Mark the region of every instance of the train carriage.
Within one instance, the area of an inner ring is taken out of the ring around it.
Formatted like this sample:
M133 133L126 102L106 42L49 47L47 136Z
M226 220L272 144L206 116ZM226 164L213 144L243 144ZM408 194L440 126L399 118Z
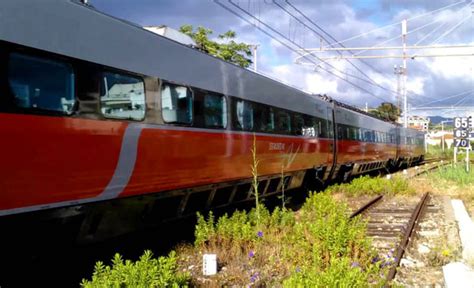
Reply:
M251 184L252 151L254 144L259 162L259 192L266 196L277 193L283 189L314 188L342 174L355 175L375 169L380 169L402 156L401 162L408 164L407 159L421 159L420 141L409 141L411 146L402 147L393 141L394 132L417 140L419 135L319 96L309 94L219 59L121 20L103 14L77 1L52 0L47 2L0 1L0 59L0 127L3 156L0 168L0 224L17 229L16 224L35 225L33 220L60 219L61 225L70 223L77 226L77 238L95 240L125 233L159 219L190 215L196 211L252 199Z
M397 136L398 125L381 120L343 104L335 105L335 117L337 140L337 168L338 174L344 177L353 176L375 170L390 166L397 158Z

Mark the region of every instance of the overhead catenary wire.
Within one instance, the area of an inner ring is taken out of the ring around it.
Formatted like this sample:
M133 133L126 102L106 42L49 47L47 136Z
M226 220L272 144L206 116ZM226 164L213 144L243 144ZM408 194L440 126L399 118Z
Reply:
M252 20L251 22L240 14L229 8L222 3L217 0L215 0L216 3L244 21L260 30L261 31L271 38L275 40L289 49L306 58L306 56L299 52L295 49L287 44L279 40L260 27L254 24ZM293 41L258 18L248 12L237 4L230 0L228 0L229 3L250 17L258 23L264 26L271 31L300 49L304 51L304 48L297 44ZM357 88L382 101L386 102L387 100L376 95L364 88L328 70L321 66L312 59L307 57L307 60L311 62L320 69L344 81ZM363 78L356 76L340 70L336 68L332 65L328 64L331 68L340 73L354 78L364 82L368 84L377 86ZM386 90L391 92L396 96L398 96L398 92L382 87ZM412 93L413 94L420 97L425 97L425 96ZM311 55L315 58L319 58L317 56ZM433 99L428 97L426 98Z
M284 1L305 19L317 28L334 41L339 41L336 39L329 33L319 25L311 19L304 13L294 5L288 0ZM361 62L372 69L380 74L384 74L383 73L371 65L364 61L360 60L360 62ZM323 38L328 44L329 42L325 37L316 32L316 34ZM338 44L342 47L346 47L342 44ZM276 1L274 0L274 1L276 5Z
M414 44L415 46L419 44L430 36L436 32L440 29L447 25L446 21L445 23L440 23L442 24L437 27L436 27L431 31L424 36Z
M329 44L329 42L326 37L325 37L320 33L311 27L306 24L297 17L287 9L278 3L274 0L273 0L274 4L284 11L284 12L292 17L305 27L307 28L320 37ZM285 2L303 17L308 21L320 30L325 34L329 36L332 40L337 41L332 35L328 33L322 28L317 24L306 16L303 12L293 5L288 1ZM395 92L384 87L378 83L374 80L358 66L348 59L345 59L348 63L375 85L379 87L388 91ZM378 70L364 61L361 60L361 62L375 71L380 74L384 74ZM344 45L340 44L342 47L346 47ZM343 53L337 52L341 55ZM327 61L322 61L325 62Z
M289 42L301 49L305 49L299 45L287 37L286 37L281 33L273 28L250 13L231 0L228 0L229 3L250 17L257 20L261 24ZM341 77L317 64L313 61L310 61L314 64L319 68L332 75L337 77L342 80L348 83L381 100L385 101L387 100L378 96L356 84L348 80ZM326 64L334 70L340 73L354 78L362 81L371 85L378 86L365 79L348 73L340 70L330 64ZM298 52L293 48L288 48L295 52ZM319 57L312 55L315 58L320 59ZM272 36L271 37L276 40L276 38Z
M314 29L305 24L304 22L299 19L284 7L278 3L274 0L273 1L273 3L281 9L287 14L305 27L309 29L317 35L321 37L327 42L329 42L326 38ZM369 76L357 66L349 60L347 58L346 61L347 62L359 72L367 78L372 83L380 88L385 89L391 92L394 92L392 91L387 89L387 88L380 85ZM352 77L357 78L356 76L347 73L347 75ZM339 52L340 56L341 55L343 53Z
M450 99L461 96L465 94L468 94L474 91L474 89L470 89L465 91L444 97L441 99L439 99L432 101L424 103L422 104L425 105L431 104L444 101L448 99ZM417 107L416 105L415 107Z
M440 40L452 32L460 26L465 22L470 19L472 14L467 17L466 17L459 22L444 33L431 43L433 44L431 45L438 43L439 41Z
M400 25L401 24L400 20L399 22L392 23L363 33L338 42L328 44L326 47L331 47L337 44L344 43L348 41L356 39L371 33L385 29L396 25ZM466 1L462 0L442 7L423 14L419 15L406 19L408 21L409 21L423 17L436 13L465 2Z
M298 54L302 54L288 44L276 38L268 32L260 27L252 24L252 22L247 19L240 14L231 9L222 3L218 0L214 0L214 2L229 12L233 14L244 21L255 27L268 36L281 44L292 51ZM346 79L323 67L318 67L321 69L337 78L338 78L344 81L366 93L380 100L385 101L387 100L376 95L364 88ZM286 37L279 32L275 30L259 19L257 19L248 13L243 9L229 0L232 5L237 7L237 8L258 21L262 25L266 27L287 41L288 41L299 48L303 48L291 41ZM308 58L309 61L312 61L312 59ZM315 65L318 63L313 61Z
M258 21L269 29L276 33L281 37L292 43L293 45L298 46L301 50L305 49L299 45L270 26L254 16L249 11L245 11L242 7L235 3L231 0L227 1L252 18ZM326 64L330 67L336 71L347 76L352 77L356 79L385 90L389 92L398 97L398 92L382 86L377 83L373 83L365 79L349 73L340 70L330 64ZM313 62L311 63L327 72L329 72L321 66L322 63L316 63L308 58L308 61ZM321 58L314 55L311 55L315 58L321 61ZM377 96L377 98L383 101L387 101L387 99L383 99ZM345 78L339 78L347 82L348 82ZM297 51L292 48L288 48L295 52ZM275 39L277 39L272 36L269 36ZM373 93L372 96L376 96ZM351 82L350 84L355 84ZM301 55L301 53L297 53ZM357 87L360 88L360 86Z
M460 99L460 100L453 105L454 106L456 107L461 105L462 104L466 103L466 100L471 100L472 98L471 94L470 96L471 93L468 94Z
M452 5L448 5L444 7L435 10L427 13L410 18L411 20L437 12L444 10L453 6L464 2L463 0ZM408 31L407 34L413 33L423 29L426 27L438 22L439 18L432 21L415 29ZM400 34L396 36L388 39L374 45L369 48L376 48L376 47L392 41L402 37ZM407 95L407 97L414 98L412 97L417 96L428 99L435 99L424 95L420 95L415 93L414 95ZM357 56L371 49L367 49L351 55ZM337 56L332 58L326 58L322 60L325 62L328 60L335 59L339 59ZM460 11L466 7L470 5L468 4L457 10ZM369 55L368 59L373 58L377 58L376 56L370 57ZM394 91L389 89L389 91L397 93ZM401 22L393 23L394 24L398 24ZM312 54L313 51L308 53L308 54ZM392 25L392 24L385 26L386 27ZM302 58L297 57L297 60ZM349 59L351 57L346 57ZM338 42L332 43L334 44ZM367 32L368 33L371 31ZM358 58L353 58L356 59Z

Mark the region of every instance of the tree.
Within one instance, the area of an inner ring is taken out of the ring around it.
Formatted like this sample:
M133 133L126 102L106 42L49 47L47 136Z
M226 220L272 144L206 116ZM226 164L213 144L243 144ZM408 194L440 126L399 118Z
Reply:
M200 26L194 31L193 25L184 25L180 27L179 31L191 37L197 44L198 48L211 55L224 60L235 64L245 68L249 67L253 63L248 57L252 57L251 45L244 43L239 43L234 41L236 34L235 32L230 30L222 34L218 35L219 42L210 40L209 36L214 32L210 29Z
M380 118L384 119L388 121L396 121L401 114L401 112L399 108L393 104L386 102L382 102L380 106L375 109L370 111L370 113Z

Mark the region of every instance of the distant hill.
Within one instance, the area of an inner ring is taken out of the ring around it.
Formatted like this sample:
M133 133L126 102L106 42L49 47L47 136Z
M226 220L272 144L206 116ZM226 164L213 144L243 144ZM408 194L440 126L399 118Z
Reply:
M428 116L429 119L430 117L430 122L434 125L439 124L442 122L440 121L450 120L453 118L447 118L440 116Z

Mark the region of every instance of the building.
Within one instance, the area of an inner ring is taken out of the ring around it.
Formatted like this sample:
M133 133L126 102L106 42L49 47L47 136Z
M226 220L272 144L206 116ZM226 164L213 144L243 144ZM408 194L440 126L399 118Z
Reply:
M142 27L145 29L156 34L163 36L183 44L186 45L193 47L197 47L197 45L195 41L189 36L179 31L164 25L160 25L162 26L148 26Z
M420 116L409 116L408 119L408 127L411 128L426 132L428 131L428 128L430 120L429 118Z

